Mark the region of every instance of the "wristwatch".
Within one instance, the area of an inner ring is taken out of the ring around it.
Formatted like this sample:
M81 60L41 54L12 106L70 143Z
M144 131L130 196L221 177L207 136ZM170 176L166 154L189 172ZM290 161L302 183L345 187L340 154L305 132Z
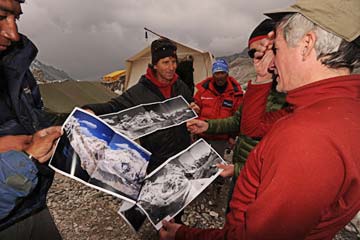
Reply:
M22 151L30 160L35 161L36 159L30 154L23 150Z

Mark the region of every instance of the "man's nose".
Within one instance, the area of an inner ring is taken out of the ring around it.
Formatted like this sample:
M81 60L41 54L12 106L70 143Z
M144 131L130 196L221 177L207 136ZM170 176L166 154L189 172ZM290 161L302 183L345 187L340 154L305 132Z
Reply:
M177 66L177 64L175 63L171 63L170 66L170 70L175 70Z
M269 65L269 69L268 67L269 70L274 71L276 68L275 63L275 59L273 58Z
M15 17L9 17L6 22L2 27L0 31L1 35L7 39L12 42L15 42L20 40L20 35L19 35L17 26Z

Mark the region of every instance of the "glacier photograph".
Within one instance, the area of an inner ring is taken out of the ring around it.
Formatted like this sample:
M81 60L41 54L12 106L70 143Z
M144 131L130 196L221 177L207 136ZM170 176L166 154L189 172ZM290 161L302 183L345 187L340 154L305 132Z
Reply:
M151 222L158 231L162 226L161 221L166 218L173 218L210 184L219 175L220 170L213 166L218 163L224 163L224 161L202 138L188 148L179 154L169 159L161 166L146 178L145 182L141 190L138 200L137 205L142 208L149 218Z
M54 156L49 165L75 179L79 179L88 184L108 193L127 199L136 200L140 190L142 182L146 175L146 169L151 154L140 146L126 137L119 134L113 130L100 119L80 109L75 109L65 122L64 127L64 135L59 143Z
M99 116L116 131L125 135L131 139L136 139L152 133L158 130L167 128L181 124L197 116L195 112L189 108L188 104L182 96L178 96L167 100L163 102L139 105L119 112Z

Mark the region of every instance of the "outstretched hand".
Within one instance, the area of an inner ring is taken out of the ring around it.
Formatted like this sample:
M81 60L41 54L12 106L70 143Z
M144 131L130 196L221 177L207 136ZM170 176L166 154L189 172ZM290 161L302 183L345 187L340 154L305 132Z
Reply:
M85 111L91 114L96 115L95 112L90 109L82 109Z
M162 220L163 227L159 230L160 240L171 240L175 239L176 234L177 230L181 227L181 224L173 223L174 222L169 222L164 220L163 222Z
M195 102L191 102L189 106L190 108L198 114L199 114L201 109L200 108Z
M216 164L216 167L220 169L224 169L223 170L220 174L220 176L225 177L223 178L228 177L232 177L234 174L234 165L232 164Z
M192 119L192 120L187 121L187 123L186 123L188 131L193 134L199 134L204 132L208 129L209 125L206 121L196 119Z

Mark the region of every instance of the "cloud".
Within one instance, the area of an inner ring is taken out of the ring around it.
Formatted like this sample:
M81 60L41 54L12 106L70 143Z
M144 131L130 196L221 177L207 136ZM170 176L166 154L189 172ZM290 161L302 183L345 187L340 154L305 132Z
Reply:
M93 135L89 130L89 129L85 127L81 127L80 130L83 135L90 137L94 136Z
M145 41L143 28L147 27L161 34L194 47L211 52L217 57L242 51L246 44L249 33L264 17L261 13L267 10L280 7L285 7L291 4L296 0L282 0L274 1L252 0L251 2L243 0L225 0L221 1L209 0L184 0L180 1L154 0L121 1L115 0L90 1L80 0L76 1L66 0L57 1L41 0L32 0L22 5L24 14L19 24L20 31L29 36L36 44L40 50L38 57L42 61L60 68L76 78L83 80L96 80L105 74L124 67L126 59L137 53L149 43Z
M115 144L116 147L118 147L118 149L125 150L132 150L128 144Z
M81 122L79 123L86 125L87 128L96 129L97 128L96 124L90 122L85 120L78 121Z

